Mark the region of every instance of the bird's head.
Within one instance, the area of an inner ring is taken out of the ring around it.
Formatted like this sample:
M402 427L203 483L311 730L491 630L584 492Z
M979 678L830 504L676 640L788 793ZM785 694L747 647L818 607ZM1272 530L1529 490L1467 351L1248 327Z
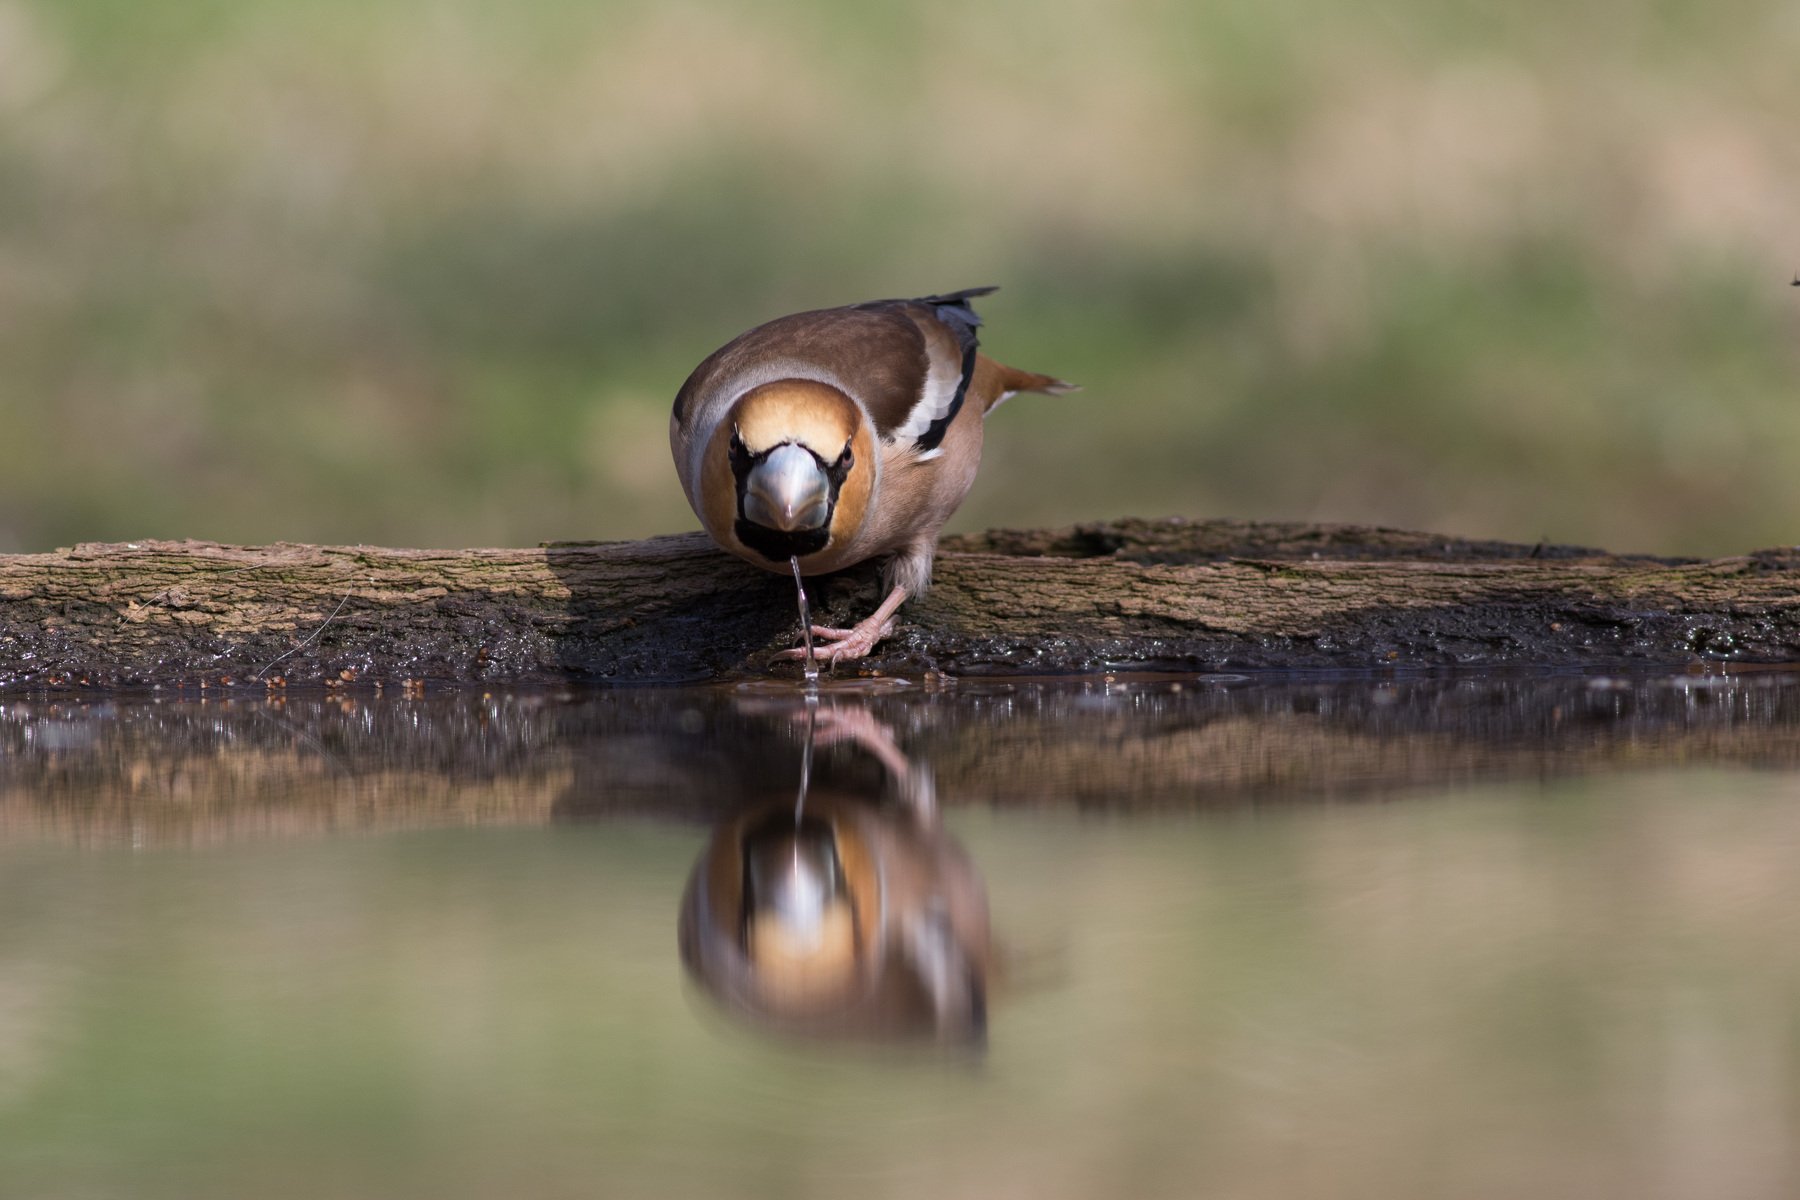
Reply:
M730 496L729 526L739 543L774 564L785 564L791 555L805 558L826 548L835 536L854 530L866 508L873 471L873 441L856 405L838 389L811 380L780 380L752 389L738 400L718 432L724 453L714 457L730 474L718 480L720 499Z

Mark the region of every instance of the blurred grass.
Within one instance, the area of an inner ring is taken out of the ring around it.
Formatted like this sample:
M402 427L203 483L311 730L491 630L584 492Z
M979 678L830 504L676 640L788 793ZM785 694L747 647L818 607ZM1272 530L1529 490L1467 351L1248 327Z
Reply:
M958 524L1055 523L1132 512L1376 521L1527 540L1545 537L1664 552L1726 553L1799 537L1800 301L1785 283L1800 258L1799 9L1770 1L1627 0L1604 6L1285 2L770 5L300 0L0 0L0 550L149 535L447 545L629 536L693 527L666 455L666 405L692 364L743 327L796 308L996 282L986 344L997 357L1085 382L1079 397L1021 400L996 418L983 477Z

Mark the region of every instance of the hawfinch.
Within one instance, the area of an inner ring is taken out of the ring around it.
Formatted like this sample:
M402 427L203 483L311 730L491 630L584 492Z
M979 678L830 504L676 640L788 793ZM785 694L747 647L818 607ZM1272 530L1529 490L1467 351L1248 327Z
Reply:
M683 899L679 927L680 955L692 979L741 1018L781 1033L860 1040L929 1040L978 1045L986 1033L988 991L997 974L985 889L973 862L939 824L921 825L897 809L850 793L814 792L799 817L791 795L747 809L719 826L691 874Z
M805 709L807 749L840 741L860 745L887 768L892 786L859 790L812 789L804 767L799 800L789 792L740 807L725 817L690 875L681 910L678 945L691 978L739 1017L778 1033L857 1040L931 1040L978 1047L985 1038L988 996L1000 976L984 884L974 863L943 827L928 766L907 759L889 728L861 706L811 705Z
M814 628L831 663L864 656L892 630L896 609L928 587L939 531L969 491L979 466L985 416L1016 392L1062 393L1073 387L1057 379L1001 365L978 353L978 318L969 301L997 289L987 287L911 300L886 300L790 315L751 329L712 354L693 371L674 400L670 443L684 492L709 534L722 548L772 572L820 575L883 556L886 597L871 616L849 629Z

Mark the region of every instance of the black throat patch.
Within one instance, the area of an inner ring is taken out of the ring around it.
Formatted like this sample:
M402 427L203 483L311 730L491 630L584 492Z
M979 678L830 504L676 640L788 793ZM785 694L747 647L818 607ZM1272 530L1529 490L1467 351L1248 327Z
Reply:
M790 532L774 530L750 521L740 515L734 523L734 532L739 542L772 562L786 564L791 557L804 557L824 549L830 538L828 526L814 529Z

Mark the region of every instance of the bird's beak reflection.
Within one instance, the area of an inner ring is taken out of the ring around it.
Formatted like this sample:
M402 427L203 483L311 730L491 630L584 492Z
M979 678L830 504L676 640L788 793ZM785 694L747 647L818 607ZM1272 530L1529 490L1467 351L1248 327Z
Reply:
M756 1026L788 1034L868 1041L934 1041L962 1045L983 1045L993 964L985 890L970 861L938 823L928 772L902 755L890 732L862 708L823 708L805 719L806 751L802 790L744 806L720 822L690 878L681 913L680 945L689 976L733 1015ZM874 796L808 785L813 737L821 743L854 742L888 766L889 788Z
M787 443L776 447L748 473L744 483L743 515L747 520L770 529L791 532L820 528L828 521L830 510L830 482L818 459L803 446Z
M857 962L854 904L844 880L835 836L829 823L812 818L795 825L789 812L781 811L746 836L742 850L745 872L742 948L766 995L798 1011L845 996L855 979Z

